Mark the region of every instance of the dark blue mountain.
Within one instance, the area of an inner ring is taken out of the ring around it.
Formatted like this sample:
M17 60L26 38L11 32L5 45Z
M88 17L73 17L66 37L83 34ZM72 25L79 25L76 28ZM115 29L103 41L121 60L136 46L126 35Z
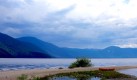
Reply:
M69 58L82 57L80 56L85 57L86 57L90 55L91 52L92 54L91 50L80 49L72 48L62 48L47 42L45 42L41 40L34 37L20 37L22 38L17 38L18 40L31 43L36 45L42 49L48 52L49 54L58 58Z
M0 34L0 58L49 58L53 57L60 58L76 58L80 57L97 58L137 58L137 48L122 48L115 46L111 46L104 49L86 49L70 48L62 48L50 43L46 42L43 41L34 37L24 37L18 38L16 39L9 36L5 34L1 33Z
M20 38L16 38L19 40L24 42L28 42L33 44L37 46L47 52L51 55L56 57L59 58L69 58L72 57L68 54L66 54L68 53L61 48L57 46L47 42L45 42L37 38L33 37L22 37Z
M99 55L96 53L100 50L96 49L85 49L71 48L62 48L62 50L64 50L67 54L71 55L72 59L73 58L85 57L90 58L99 58Z
M28 42L23 42L9 36L5 34L1 33L0 34L0 58L48 58L52 57L51 55L47 54L47 52L41 49L33 44L32 44Z
M108 55L109 58L116 58L114 57L119 58L137 58L137 48L122 48L114 46L113 46L106 48L101 51L103 52L99 52L106 55Z
M1 48L0 49L0 58L13 58L13 57L10 53L5 50Z
M112 46L108 47L104 49L78 49L68 48L64 48L66 51L74 55L71 56L73 57L81 57L96 58L137 58L137 48L122 48L115 46Z
M18 38L18 40L31 43L38 46L40 48L44 50L49 54L58 58L76 58L81 57L96 58L137 58L137 48L122 48L115 46L111 46L104 49L86 49L70 48L63 48L53 45L53 44L42 41L41 40L34 37L21 37L23 38Z

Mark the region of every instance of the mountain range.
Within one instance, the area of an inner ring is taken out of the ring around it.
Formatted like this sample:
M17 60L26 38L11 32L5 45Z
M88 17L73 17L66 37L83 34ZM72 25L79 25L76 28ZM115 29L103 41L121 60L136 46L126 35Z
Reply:
M0 58L77 58L81 57L94 58L137 58L137 48L122 48L115 46L110 46L106 48L102 49L86 49L70 48L65 48L59 47L53 44L46 42L34 37L28 37L14 38L8 35L1 33L0 34Z
M0 58L49 58L54 57L48 54L46 54L48 53L35 45L28 42L24 42L11 37L5 34L1 33L0 34Z

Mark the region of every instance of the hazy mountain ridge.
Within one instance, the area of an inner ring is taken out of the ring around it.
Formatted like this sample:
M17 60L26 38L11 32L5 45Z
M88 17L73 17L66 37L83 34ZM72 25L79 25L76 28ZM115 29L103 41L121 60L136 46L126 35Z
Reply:
M137 58L137 48L122 48L115 46L111 46L104 49L86 49L70 48L62 48L50 43L46 42L43 41L34 37L24 37L18 38L16 39L9 36L5 34L1 33L0 34L0 57L3 58L48 58L52 57L61 58L76 58L80 57L97 58Z
M44 51L38 47L33 44L32 44L28 42L22 42L5 34L1 33L0 34L0 56L1 58L5 57L18 58L42 58L43 57L44 58L49 57L53 57L48 54L45 53L48 53Z
M68 54L66 54L66 52L64 50L57 46L47 42L45 42L41 40L34 37L20 37L22 38L17 38L18 40L31 43L37 46L47 52L51 55L59 58L67 58L72 57Z
M81 57L96 58L136 58L137 56L137 48L122 48L115 46L110 46L104 49L86 49L70 48L63 48L53 45L53 44L42 41L39 39L32 37L21 37L23 38L18 38L19 40L27 42L31 42L31 43L36 45L43 49L44 49L52 55L58 58L76 58Z

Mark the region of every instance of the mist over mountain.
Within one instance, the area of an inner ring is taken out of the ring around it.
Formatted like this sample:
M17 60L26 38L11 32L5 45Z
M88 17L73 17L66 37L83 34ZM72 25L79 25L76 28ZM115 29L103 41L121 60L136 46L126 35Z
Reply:
M52 58L76 58L80 57L95 58L137 58L137 48L122 48L115 46L110 46L104 49L87 49L71 48L65 48L59 47L53 44L46 42L43 41L35 37L26 37L16 38L16 39L5 34L1 33L0 34L0 58Z

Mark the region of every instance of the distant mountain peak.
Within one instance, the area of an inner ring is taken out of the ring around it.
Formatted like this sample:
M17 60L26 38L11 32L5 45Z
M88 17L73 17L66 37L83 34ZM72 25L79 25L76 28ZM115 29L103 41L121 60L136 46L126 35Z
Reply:
M116 46L110 46L104 49L117 49L121 47Z
M30 39L34 39L41 40L35 37L29 36L25 36L23 37L17 38L19 39L23 38Z

